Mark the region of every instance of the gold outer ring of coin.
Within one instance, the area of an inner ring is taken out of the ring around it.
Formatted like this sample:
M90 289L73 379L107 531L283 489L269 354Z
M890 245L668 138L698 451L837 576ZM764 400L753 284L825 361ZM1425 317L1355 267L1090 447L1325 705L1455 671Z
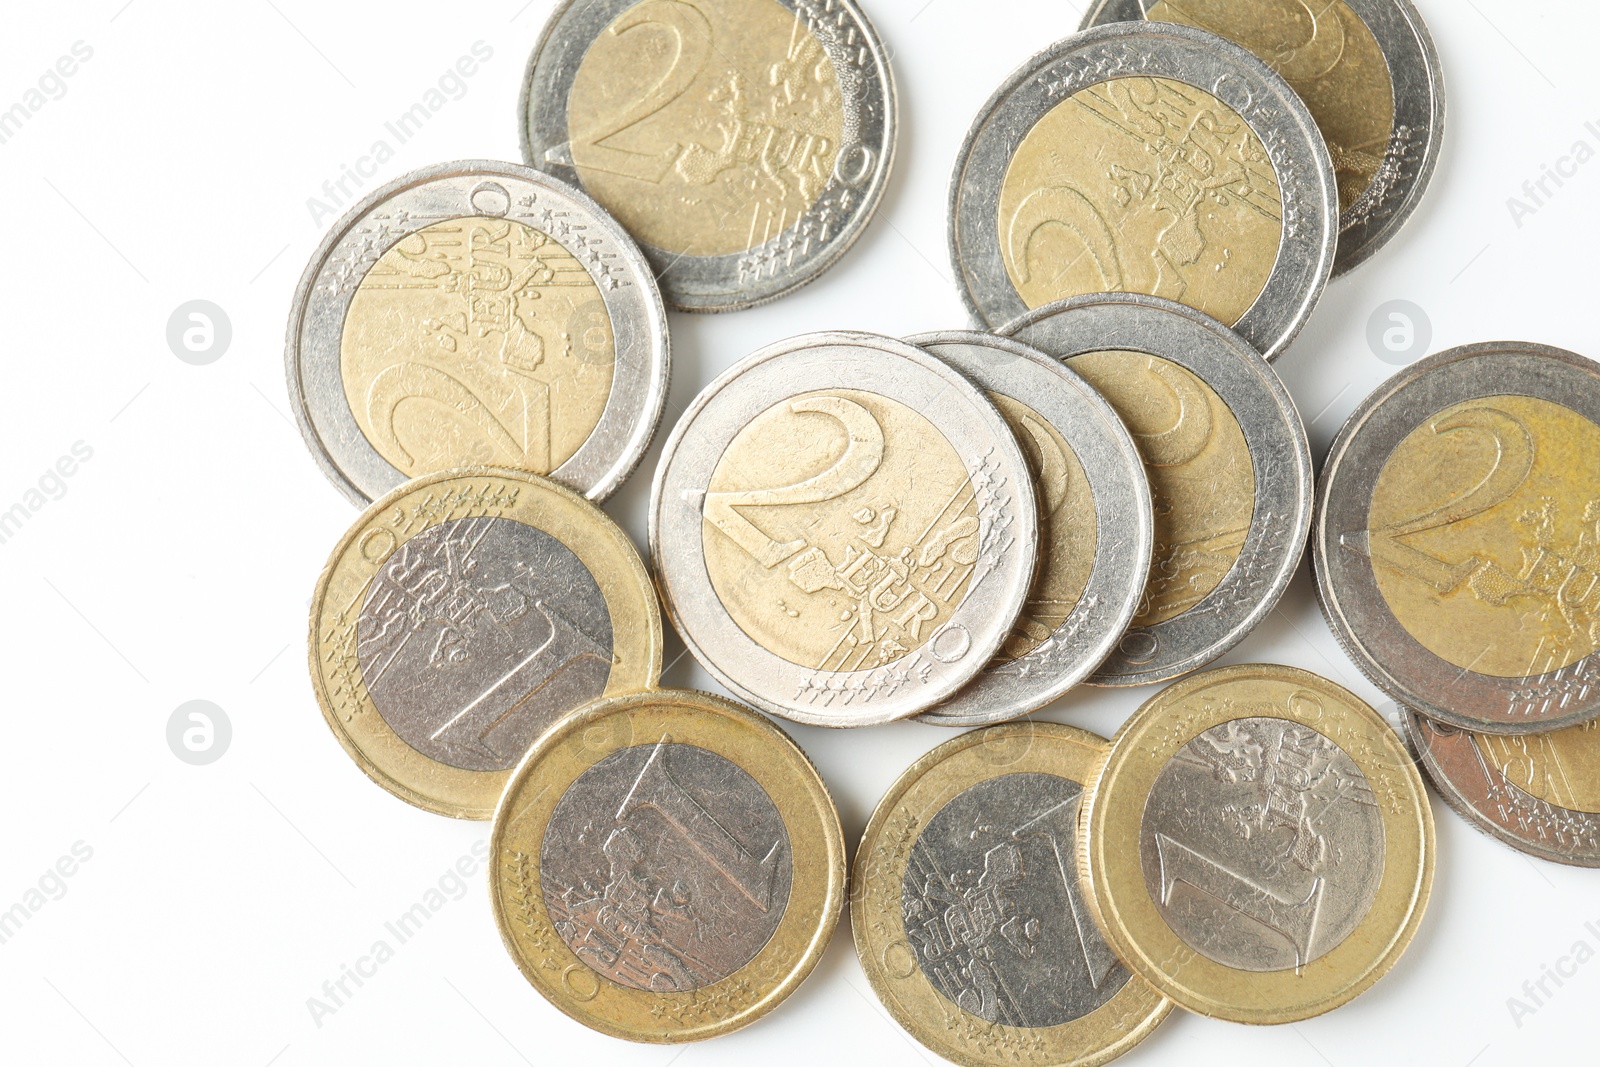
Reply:
M311 604L309 626L309 672L323 716L344 750L372 780L399 798L431 812L461 819L489 820L513 770L477 771L450 766L416 751L386 722L367 691L355 653L357 602L364 598L368 582L399 547L426 530L459 518L502 517L527 523L557 538L590 571L604 598L613 621L614 663L605 689L608 695L656 686L661 672L663 634L659 606L651 579L630 539L601 509L567 487L525 471L493 467L472 467L434 473L408 482L372 503L339 541L318 580ZM431 497L435 502L428 518L416 519L414 508L426 508ZM515 500L507 501L506 489L516 488Z
M1348 690L1317 675L1284 665L1246 664L1204 671L1166 688L1142 705L1115 736L1080 818L1079 865L1085 896L1107 941L1127 966L1185 1009L1205 1016L1249 1024L1282 1024L1312 1018L1349 1002L1385 975L1413 940L1431 892L1435 853L1434 823L1425 787L1404 742L1376 711ZM1225 966L1193 950L1165 923L1147 888L1141 864L1141 823L1153 784L1172 758L1200 734L1233 720L1258 715L1271 696L1250 699L1247 709L1219 700L1188 708L1184 704L1204 691L1243 681L1259 683L1283 695L1271 716L1311 727L1337 743L1363 772L1376 797L1384 831L1385 861L1380 885L1369 909L1346 940L1300 969L1254 972ZM1290 705L1289 697L1307 690L1347 711L1337 722Z
M812 762L787 734L759 714L724 698L692 691L661 689L601 699L561 721L537 740L515 772L496 811L490 839L490 897L495 920L505 946L526 979L557 1008L592 1029L628 1041L667 1044L702 1040L732 1032L760 1019L793 993L819 962L841 917L846 891L846 864L842 830L831 796ZM581 774L614 752L664 742L698 746L734 762L764 789L784 822L793 859L792 882L785 912L770 939L748 963L721 981L686 993L667 993L624 987L598 975L571 950L552 922L539 885L539 859L546 831L558 802ZM705 1017L704 1004L729 1003L731 1010Z
M1173 1004L1134 972L1121 991L1099 1008L1077 1019L1048 1028L1026 1029L982 1022L969 1032L954 1025L964 1013L938 991L923 973L905 931L900 892L910 854L924 829L946 803L985 780L1010 773L1045 773L1083 784L1084 791L1109 748L1107 740L1077 728L1025 720L968 732L931 750L900 776L875 809L856 852L850 918L857 954L873 990L900 1026L935 1053L964 1067L1007 1067L1017 1060L1008 1043L1015 1038L1033 1045L1026 1062L1062 1067L1097 1067L1121 1056L1147 1037L1171 1011Z

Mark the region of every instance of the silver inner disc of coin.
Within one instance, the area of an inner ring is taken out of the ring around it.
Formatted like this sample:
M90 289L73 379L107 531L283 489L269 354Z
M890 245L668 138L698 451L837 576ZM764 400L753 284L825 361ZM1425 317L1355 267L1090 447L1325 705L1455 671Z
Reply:
M695 746L664 741L615 751L586 770L565 791L550 817L540 853L540 884L553 925L568 947L598 975L627 988L666 993L694 991L728 977L746 965L765 947L782 920L792 887L793 861L786 827L770 796L746 771L721 755Z
M607 604L592 574L567 546L546 532L509 518L459 518L430 528L399 547L369 583L357 622L357 652L364 684L383 720L414 749L449 766L476 771L498 771L513 766L535 738L561 715L604 694L613 661L613 627Z

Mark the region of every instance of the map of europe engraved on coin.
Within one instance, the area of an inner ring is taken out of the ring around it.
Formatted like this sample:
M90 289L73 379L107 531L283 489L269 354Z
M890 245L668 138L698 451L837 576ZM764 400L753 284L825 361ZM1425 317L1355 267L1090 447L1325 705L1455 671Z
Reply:
M426 756L465 770L505 770L516 762L539 733L563 713L603 694L613 662L613 623L599 585L578 557L555 537L528 524L505 518L459 518L433 527L404 543L376 574L367 589L357 624L357 650L364 684L380 714L402 739Z
M705 748L663 741L621 749L588 768L569 786L552 813L539 854L539 880L554 927L570 949L595 972L623 987L665 993L698 990L728 977L750 962L770 940L786 911L794 872L788 832L776 807L759 783L735 763Z
M991 1023L1024 1028L1054 1027L1083 1017L1108 1003L1130 977L1100 936L1080 894L1076 861L1076 833L1082 786L1056 775L1028 772L997 776L968 788L944 805L918 836L906 866L901 901L906 932L922 972L937 989L963 1011Z
M1195 951L1225 966L1256 972L1301 969L1341 944L1359 925L1374 901L1386 861L1382 814L1364 773L1337 743L1310 727L1277 717L1241 717L1204 732L1184 747L1162 769L1145 804L1139 846L1146 887L1172 931Z

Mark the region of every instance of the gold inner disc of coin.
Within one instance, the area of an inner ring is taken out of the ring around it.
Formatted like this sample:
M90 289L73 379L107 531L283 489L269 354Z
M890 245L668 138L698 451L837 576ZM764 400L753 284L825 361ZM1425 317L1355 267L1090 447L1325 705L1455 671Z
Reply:
M866 670L892 663L926 642L963 603L979 553L980 526L975 487L953 446L928 418L896 400L865 391L842 389L808 393L779 402L756 417L735 436L712 473L704 503L704 553L710 582L731 618L757 644L794 664L827 672Z
M1497 735L1473 734L1474 740L1482 757L1512 784L1532 796L1557 807L1591 813L1600 813L1600 722L1593 721L1579 726L1539 735Z
M1114 350L1082 354L1069 360L1067 365L1103 395L1131 430L1144 462L1154 505L1155 545L1149 584L1132 626L1152 626L1174 618L1201 601L1221 583L1242 552L1255 509L1255 480L1251 455L1241 427L1227 403L1203 381L1177 364L1149 354Z
M573 80L568 105L571 155L583 186L636 238L669 252L713 257L758 247L799 220L815 202L833 174L844 125L841 86L832 60L801 18L775 0L645 0L626 9L592 42Z
M409 477L475 464L499 464L548 475L572 457L596 428L611 393L615 359L614 330L599 289L583 264L550 236L517 221L490 217L465 217L436 222L405 237L373 264L351 299L341 339L341 373L348 404L362 433L383 458Z
M1376 178L1394 133L1394 89L1392 76L1377 39L1365 22L1342 0L1160 0L1147 13L1148 19L1184 24L1211 31L1238 43L1274 68L1302 97L1324 136L1333 157L1342 210L1349 210Z
M1054 107L1026 134L1011 160L1000 191L998 228L1002 257L1011 282L1028 308L1090 292L1119 291L1156 295L1180 301L1230 325L1241 319L1261 294L1275 265L1284 230L1278 179L1260 139L1239 113L1201 89L1164 78L1117 78L1081 90Z
M1538 675L1568 667L1600 649L1600 463L1600 426L1567 407L1540 398L1504 395L1475 399L1447 408L1411 432L1387 459L1374 487L1366 545L1381 596L1407 632L1432 653L1460 668L1491 677L1514 678Z
M995 663L1008 663L1027 655L1055 633L1075 609L1088 584L1094 564L1098 531L1094 496L1083 467L1075 452L1050 422L1024 402L992 392L988 397L996 404L1018 440L1039 493L1040 543L1038 571L1021 615L995 658Z

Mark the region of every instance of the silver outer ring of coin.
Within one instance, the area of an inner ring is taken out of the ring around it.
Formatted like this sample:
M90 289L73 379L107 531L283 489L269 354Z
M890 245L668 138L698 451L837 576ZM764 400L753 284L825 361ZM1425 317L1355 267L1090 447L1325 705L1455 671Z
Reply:
M613 385L597 426L576 453L548 476L600 503L626 481L649 447L664 408L670 375L669 339L664 307L653 274L631 238L589 197L521 164L471 159L423 167L378 188L353 207L321 241L297 287L287 332L286 363L290 401L303 437L322 472L359 508L404 483L409 477L389 463L364 436L349 407L341 372L341 335L353 294L375 262L413 232L445 219L482 215L504 217L543 230L539 218L546 208L555 213L549 236L585 264L601 293L616 339Z
M1029 310L1011 282L1002 257L998 230L999 199L1009 165L1023 139L1052 108L1084 88L1122 77L1162 77L1199 87L1236 110L1265 145L1279 182L1284 220L1276 261L1262 293L1231 329L1271 361L1287 348L1316 307L1333 268L1338 228L1338 200L1332 163L1324 139L1300 97L1280 76L1243 48L1213 34L1182 25L1150 22L1123 22L1099 27L1062 40L1027 61L996 91L976 117L959 154L950 194L950 248L963 299L978 322L992 328L1023 316Z
M1137 294L1107 293L1076 297L1042 307L1001 330L1064 361L1085 353L1106 350L1142 352L1177 364L1205 382L1231 410L1242 431L1250 454L1255 486L1255 504L1243 551L1221 583L1197 604L1170 620L1129 631L1090 681L1090 685L1131 686L1169 681L1194 671L1229 651L1253 631L1279 601L1302 559L1312 518L1313 472L1308 440L1299 411L1277 374L1243 339L1209 316L1167 299Z
M1399 703L1433 719L1471 731L1496 734L1541 733L1566 728L1600 716L1600 650L1560 670L1522 678L1501 678L1467 671L1432 653L1411 635L1389 609L1376 583L1372 564L1363 554L1341 547L1346 536L1367 531L1372 495L1386 461L1405 437L1443 409L1474 399L1507 394L1546 399L1600 424L1600 363L1558 348L1523 342L1489 342L1451 349L1426 358L1388 379L1357 408L1336 437L1320 478L1312 546L1319 602L1332 631L1352 660L1371 681Z
M1344 0L1373 33L1387 64L1394 90L1394 132L1376 178L1362 196L1340 215L1338 249L1332 276L1339 277L1365 262L1398 233L1421 202L1441 155L1446 123L1446 93L1441 61L1426 22L1410 0ZM1086 14L1079 29L1083 30L1109 23L1143 20L1159 0L1099 0Z
M875 726L919 714L957 691L992 659L1025 605L1036 567L1039 523L1035 491L1021 449L999 410L972 381L924 350L891 338L857 332L827 332L800 336L760 349L721 374L696 398L667 441L655 476L649 522L650 553L665 609L688 649L722 685L768 712L807 725L835 727ZM755 417L788 398L831 388L860 390L893 399L932 419L972 476L984 471L992 499L980 508L979 568L987 561L991 568L975 580L954 615L923 643L886 669L822 672L795 664L765 649L742 630L725 609L709 577L703 544L705 525L700 501L730 441ZM935 650L941 636L960 628L970 637L962 654L943 660Z
M917 335L906 339L954 366L983 389L1027 403L1065 439L1082 466L1093 497L1097 526L1095 556L1088 582L1075 608L1047 639L1027 655L1004 665L991 664L951 698L918 718L927 724L955 727L982 726L1006 721L1044 708L1088 677L1109 655L1127 631L1147 584L1154 535L1152 506L1143 463L1131 434L1106 400L1060 361L1018 341L963 330Z
M1430 732L1436 736L1464 738L1482 761L1471 732L1438 723L1407 709L1404 715L1407 741L1437 792L1458 815L1479 831L1519 851L1538 858L1575 867L1600 868L1600 814L1559 807L1524 792L1481 761L1482 781L1474 783L1484 794L1485 807L1478 806L1467 794L1464 783L1450 777L1441 765ZM1503 814L1505 821L1497 821L1489 806Z
M858 240L882 199L893 165L897 135L897 98L889 56L871 23L853 0L775 0L802 20L829 56L839 77L844 114L844 137L830 181L808 211L782 232L756 248L715 256L697 256L665 251L640 241L639 246L658 274L664 296L678 311L719 312L747 309L783 297L813 281L830 268ZM569 95L577 73L593 41L621 14L641 0L567 0L552 14L528 62L519 103L522 155L529 164L579 188L583 186L570 152Z

